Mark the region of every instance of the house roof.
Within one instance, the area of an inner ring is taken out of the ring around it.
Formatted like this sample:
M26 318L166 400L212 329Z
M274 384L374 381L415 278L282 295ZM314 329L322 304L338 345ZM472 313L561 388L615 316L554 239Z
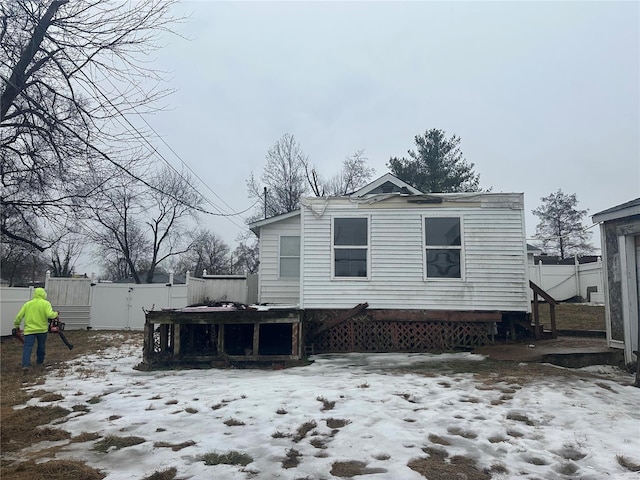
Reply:
M293 217L300 216L301 211L298 208L297 210L278 215L257 221L250 223L249 227L252 232L257 235L259 230L261 227Z
M602 211L592 215L592 221L595 223L605 222L635 215L640 215L640 198L635 199Z
M422 194L423 193L390 173L387 173L365 186L355 192L350 196L355 197L361 197L368 194L389 193L395 192L416 195Z
M530 253L541 253L542 251L541 249L536 246L535 246L528 243L526 244L527 248L527 252Z

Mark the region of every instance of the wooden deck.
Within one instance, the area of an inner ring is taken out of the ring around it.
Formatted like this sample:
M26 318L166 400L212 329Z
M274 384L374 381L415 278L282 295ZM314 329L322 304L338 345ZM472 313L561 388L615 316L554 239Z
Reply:
M298 309L275 309L267 310L245 309L239 310L222 307L189 307L178 310L149 311L146 315L143 363L149 366L167 366L179 364L228 365L243 363L293 362L303 360L301 313Z

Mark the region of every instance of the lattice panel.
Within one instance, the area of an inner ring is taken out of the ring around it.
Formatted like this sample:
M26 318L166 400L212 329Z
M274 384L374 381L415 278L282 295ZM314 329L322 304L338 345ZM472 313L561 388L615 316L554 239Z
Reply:
M344 322L332 328L313 339L315 352L419 352L449 350L459 347L470 347L483 345L491 343L491 324L467 322L413 322L391 321L377 322L368 320L364 318L356 318Z

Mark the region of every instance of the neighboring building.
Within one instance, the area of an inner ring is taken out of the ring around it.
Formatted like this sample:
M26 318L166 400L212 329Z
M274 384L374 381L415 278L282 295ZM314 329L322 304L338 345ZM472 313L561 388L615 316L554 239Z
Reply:
M640 198L636 199L592 215L593 223L600 223L602 256L605 269L605 295L607 330L607 337L610 347L623 348L625 352L625 361L629 363L637 359L638 343L640 296Z
M320 351L381 350L422 350L455 345L470 345L491 341L496 323L508 317L525 317L530 310L523 193L505 193L424 194L392 175L387 174L349 196L303 198L300 210L253 223L250 227L260 240L259 302L297 306L305 312L308 343L318 344ZM366 310L358 309L350 316L348 310L363 303Z

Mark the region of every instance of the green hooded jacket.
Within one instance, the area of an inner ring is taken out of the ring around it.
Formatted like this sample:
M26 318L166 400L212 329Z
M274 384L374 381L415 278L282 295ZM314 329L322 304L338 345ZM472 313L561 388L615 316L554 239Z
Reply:
M25 303L20 310L14 320L14 327L19 328L22 321L24 318L24 334L29 334L44 333L48 332L48 319L53 319L58 316L58 312L54 311L49 301L46 300L47 296L44 288L35 288L32 300Z

